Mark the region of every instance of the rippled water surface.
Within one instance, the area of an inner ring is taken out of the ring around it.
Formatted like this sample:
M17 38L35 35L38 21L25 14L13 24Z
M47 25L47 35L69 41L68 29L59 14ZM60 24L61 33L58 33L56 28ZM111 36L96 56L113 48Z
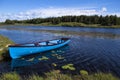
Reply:
M42 53L34 55L32 55L18 59L13 60L6 62L1 62L0 65L0 72L3 73L1 72L17 71L17 72L22 74L33 73L33 72L36 73L46 72L52 69L61 69L61 65L62 66L66 64L74 64L74 66L76 69L77 70L72 72L79 72L79 70L86 70L91 73L94 72L111 72L116 75L120 77L120 29L114 29L94 28L82 28L76 27L78 28L64 27L52 27L26 26L13 26L7 27L9 26L5 27L1 27L0 30L0 34L1 34L8 37L16 43L34 42L37 41L49 40L58 38L63 37L69 37L71 38L71 42L67 45L58 49ZM41 60L43 56L49 58L46 60ZM58 66L53 66L53 64L55 64ZM65 33L64 35L63 33L64 31ZM61 32L62 30L62 33L59 33Z

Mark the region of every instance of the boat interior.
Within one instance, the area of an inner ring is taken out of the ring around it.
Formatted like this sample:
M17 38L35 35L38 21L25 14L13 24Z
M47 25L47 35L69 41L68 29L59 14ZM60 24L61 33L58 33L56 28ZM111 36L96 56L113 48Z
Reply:
M53 40L42 42L40 42L28 44L19 45L22 46L48 46L60 44L66 41L61 39L60 39L58 40Z
M62 39L53 40L41 42L32 43L20 44L10 45L13 46L17 46L15 47L20 46L18 47L23 46L50 46L59 44L63 43L67 40L69 39L67 38L60 38Z

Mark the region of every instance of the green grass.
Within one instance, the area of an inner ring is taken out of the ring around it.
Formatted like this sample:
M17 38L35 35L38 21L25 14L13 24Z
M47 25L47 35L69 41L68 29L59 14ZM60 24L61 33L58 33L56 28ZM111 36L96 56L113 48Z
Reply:
M68 27L66 26L71 27L77 27L75 26L79 27L80 26L81 27L86 25L84 23L72 22L63 22L56 25L60 26L64 26Z
M1 75L0 80L20 80L21 79L19 75L17 73L13 72L12 73L8 73Z
M27 76L25 80L44 80L44 78L39 76L39 75L36 74L35 76L35 74L31 76L30 75L28 79Z
M16 73L15 72L2 74L0 77L0 80L120 80L120 79L114 76L110 73L103 73L99 72L101 73L88 74L88 72L83 70L79 72L81 72L81 73L77 75L65 74L61 73L60 70L53 70L53 71L45 73L45 76L41 76L37 74L35 74L27 76L22 77Z
M120 28L120 25L115 25L109 26L105 26L98 24L87 24L75 22L63 22L56 25L57 26L64 26L68 27L66 26L71 27L84 27L97 28Z
M0 36L0 60L1 60L6 57L9 57L8 49L8 45L13 44L13 42L7 38L1 35Z

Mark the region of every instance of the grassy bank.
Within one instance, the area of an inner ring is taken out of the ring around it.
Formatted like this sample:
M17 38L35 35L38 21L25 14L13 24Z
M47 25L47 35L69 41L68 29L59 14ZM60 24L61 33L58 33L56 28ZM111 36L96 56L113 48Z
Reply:
M107 26L103 26L99 24L87 24L75 22L62 22L57 24L48 23L44 23L38 24L36 25L43 26L59 26L72 27L83 27L96 28L120 28L120 25L115 25ZM33 25L33 24L32 23L32 25Z
M107 26L103 26L99 24L87 24L75 22L62 22L57 24L53 24L50 22L43 22L45 23L35 24L27 24L23 23L17 24L19 23L11 24L7 24L1 23L0 26L59 26L72 27L83 27L96 28L120 28L120 25L115 25Z
M109 73L104 74L106 73L99 73L91 74L89 75L87 71L82 70L81 69L80 74L76 75L66 74L61 73L59 70L55 70L50 72L48 72L44 74L46 75L42 76L35 74L22 77L18 74L14 72L10 73L6 73L1 75L0 78L0 80L118 80L120 79L116 77Z
M13 42L7 38L3 36L0 35L0 60L2 60L9 57L8 49L8 45L13 44Z

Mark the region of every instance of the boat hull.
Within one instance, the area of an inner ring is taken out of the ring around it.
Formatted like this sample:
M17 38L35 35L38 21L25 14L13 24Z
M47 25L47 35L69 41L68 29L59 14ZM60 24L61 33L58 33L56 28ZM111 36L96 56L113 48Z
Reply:
M20 58L20 57L32 54L43 52L47 51L61 47L69 43L71 41L69 40L68 40L63 43L55 45L50 45L52 46L48 45L50 46L29 46L31 47L27 46L20 47L16 46L17 47L13 46L15 47L9 47L9 51L11 58L16 59L16 58Z

